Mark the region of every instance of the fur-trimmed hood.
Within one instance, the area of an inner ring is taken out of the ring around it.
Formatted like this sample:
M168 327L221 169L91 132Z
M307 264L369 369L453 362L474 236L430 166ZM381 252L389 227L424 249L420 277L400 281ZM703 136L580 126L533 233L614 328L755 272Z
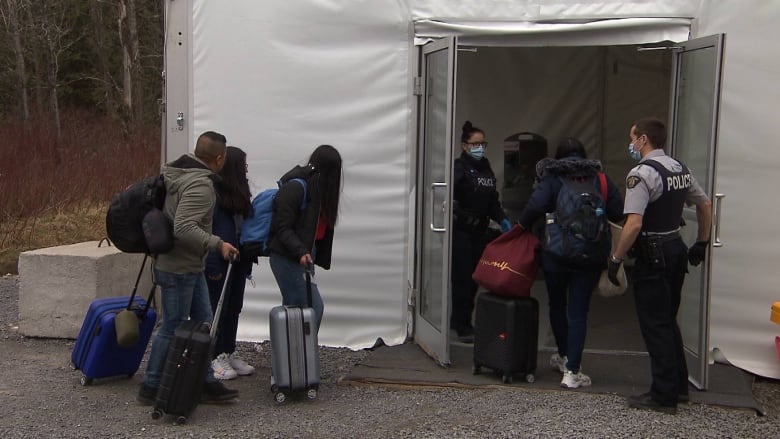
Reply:
M545 158L536 163L536 169L537 177L541 179L549 175L558 176L594 176L602 171L602 167L601 162L597 160L585 159L578 157L566 157L562 159Z

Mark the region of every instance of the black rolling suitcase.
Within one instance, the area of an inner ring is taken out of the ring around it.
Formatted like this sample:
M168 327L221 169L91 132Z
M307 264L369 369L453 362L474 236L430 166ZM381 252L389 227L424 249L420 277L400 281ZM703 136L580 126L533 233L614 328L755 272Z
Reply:
M154 408L152 414L152 419L158 419L167 413L176 417L175 424L185 423L192 412L200 401L202 391L208 369L212 359L216 330L233 264L232 261L228 266L220 297L212 322L205 322L188 320L180 324L176 330L168 352Z
M320 368L317 333L318 329L314 309L309 307L312 302L311 291L311 268L306 273L307 298L309 306L303 307L293 306L277 306L272 309L269 314L272 365L271 388L277 403L285 402L287 394L291 392L304 392L309 399L316 399L320 379Z
M514 375L522 374L528 383L534 382L537 362L539 308L538 301L531 297L504 297L482 292L478 297L476 304L475 333L473 352L473 374L479 374L482 366L502 375L503 383L511 383Z

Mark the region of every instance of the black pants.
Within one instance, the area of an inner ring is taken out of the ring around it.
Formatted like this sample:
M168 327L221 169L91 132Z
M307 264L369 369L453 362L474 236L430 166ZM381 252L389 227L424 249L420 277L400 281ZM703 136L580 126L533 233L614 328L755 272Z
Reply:
M489 238L484 232L467 232L454 228L452 239L452 260L451 264L452 298L452 309L450 321L450 327L456 330L471 326L473 307L478 285L471 278Z
M687 268L687 247L680 238L662 243L665 267L661 269L653 269L641 255L637 256L636 264L631 274L634 286L635 302L640 327L651 361L652 384L650 391L654 400L663 405L676 405L678 394L688 394L688 371L684 353L681 332L676 321L681 299L681 292Z

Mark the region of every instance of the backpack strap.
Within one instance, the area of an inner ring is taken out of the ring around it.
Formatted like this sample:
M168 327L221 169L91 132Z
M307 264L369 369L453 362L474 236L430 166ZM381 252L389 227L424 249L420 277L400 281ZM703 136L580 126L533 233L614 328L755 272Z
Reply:
M599 172L598 177L600 185L600 189L602 197L606 204L608 191L607 185L606 176L603 172Z

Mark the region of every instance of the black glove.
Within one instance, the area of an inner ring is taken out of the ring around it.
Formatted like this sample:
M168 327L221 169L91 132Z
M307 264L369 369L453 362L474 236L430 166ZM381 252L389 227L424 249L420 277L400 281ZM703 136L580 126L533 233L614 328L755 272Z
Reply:
M620 283L618 279L618 271L623 260L615 260L610 257L608 264L608 277L611 283L616 286L620 286Z
M690 248L688 252L688 259L689 263L693 266L697 266L705 260L706 252L709 245L709 241L696 241Z

